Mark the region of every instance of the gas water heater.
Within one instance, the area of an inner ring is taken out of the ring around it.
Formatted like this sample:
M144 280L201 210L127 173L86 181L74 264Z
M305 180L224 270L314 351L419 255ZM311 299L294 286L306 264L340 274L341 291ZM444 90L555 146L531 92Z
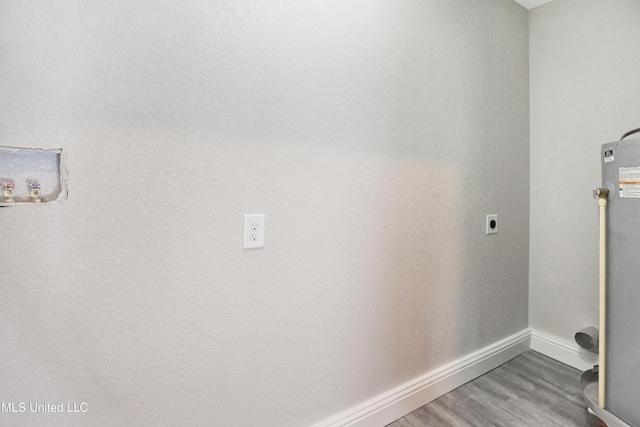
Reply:
M606 198L606 301L605 313L606 321L604 350L606 355L605 364L601 367L605 372L603 384L605 392L604 405L599 404L608 412L630 426L640 427L640 233L640 140L623 140L627 136L640 131L640 129L626 133L620 141L604 144L601 153L602 175L602 187L608 191Z

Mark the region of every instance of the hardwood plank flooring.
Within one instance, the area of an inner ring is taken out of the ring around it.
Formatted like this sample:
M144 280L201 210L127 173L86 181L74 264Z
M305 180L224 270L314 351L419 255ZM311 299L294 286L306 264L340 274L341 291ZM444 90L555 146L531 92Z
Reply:
M549 426L568 427L597 427L599 423L596 417L588 413L579 386L580 371L538 353L530 350L499 367L437 399L389 425L388 427L488 427L492 426L507 427Z

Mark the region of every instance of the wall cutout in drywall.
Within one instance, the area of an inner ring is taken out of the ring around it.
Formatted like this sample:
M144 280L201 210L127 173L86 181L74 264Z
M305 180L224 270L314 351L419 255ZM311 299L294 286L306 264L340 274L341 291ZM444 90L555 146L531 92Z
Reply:
M22 204L29 204L46 203L66 200L68 194L66 179L64 154L62 149L19 148L15 147L0 147L0 187L2 191L0 195L0 206L8 206Z

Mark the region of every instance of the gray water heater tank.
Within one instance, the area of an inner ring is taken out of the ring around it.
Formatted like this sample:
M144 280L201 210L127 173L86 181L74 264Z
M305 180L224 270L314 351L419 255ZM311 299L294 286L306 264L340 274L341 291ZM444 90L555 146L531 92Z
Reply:
M609 190L607 205L607 276L606 353L606 392L605 409L632 426L640 427L640 172L640 140L628 140L609 143L602 145L601 157L602 169L602 185Z

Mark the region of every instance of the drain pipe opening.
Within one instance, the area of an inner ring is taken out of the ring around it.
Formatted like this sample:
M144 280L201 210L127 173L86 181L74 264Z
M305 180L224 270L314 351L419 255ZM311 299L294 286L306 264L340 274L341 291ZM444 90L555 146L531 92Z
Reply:
M575 334L575 340L579 346L587 350L595 353L599 353L599 330L595 327L586 327Z

